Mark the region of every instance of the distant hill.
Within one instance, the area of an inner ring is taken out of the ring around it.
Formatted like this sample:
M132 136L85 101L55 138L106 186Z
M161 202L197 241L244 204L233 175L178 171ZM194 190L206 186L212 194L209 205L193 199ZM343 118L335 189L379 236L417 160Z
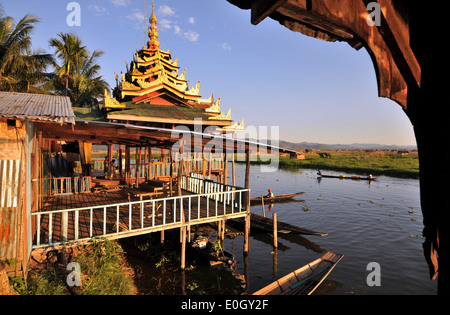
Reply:
M413 145L389 145L365 143L339 144L325 144L309 142L304 142L296 143L280 140L279 143L279 147L294 150L304 150L308 148L318 150L353 150L360 149L364 150L367 149L390 150L396 150L405 149L410 150L417 149L417 146Z

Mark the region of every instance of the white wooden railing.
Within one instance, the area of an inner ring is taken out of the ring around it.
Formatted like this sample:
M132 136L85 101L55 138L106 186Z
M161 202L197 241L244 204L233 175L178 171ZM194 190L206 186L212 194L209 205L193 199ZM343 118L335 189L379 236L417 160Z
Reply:
M250 190L217 183L199 178L183 176L181 182L182 188L195 194L172 197L86 207L53 211L47 211L31 213L36 223L36 232L33 244L33 249L89 240L93 237L119 238L178 227L184 224L197 224L215 221L223 217L233 218L245 215L246 208L244 203L245 197L250 195ZM202 189L205 192L199 193Z

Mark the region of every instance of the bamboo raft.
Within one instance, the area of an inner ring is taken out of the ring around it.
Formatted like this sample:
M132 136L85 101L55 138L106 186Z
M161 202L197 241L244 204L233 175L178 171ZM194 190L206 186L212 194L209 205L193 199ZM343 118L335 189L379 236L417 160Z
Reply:
M327 277L344 255L340 254L336 254L328 251L320 258L292 272L252 294L255 295L311 295L323 281Z
M305 194L303 193L305 192L297 192L299 193L282 194L271 197L262 196L260 197L254 197L250 198L250 204L252 205L256 205L264 203L267 204L277 203L291 201L294 197Z

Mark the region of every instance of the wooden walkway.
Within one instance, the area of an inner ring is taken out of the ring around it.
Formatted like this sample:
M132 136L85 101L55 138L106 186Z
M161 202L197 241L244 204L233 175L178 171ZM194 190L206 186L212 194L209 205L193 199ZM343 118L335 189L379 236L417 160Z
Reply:
M234 193L233 200L224 201L212 199L212 196L199 196L183 190L183 197L162 198L142 201L128 201L128 194L122 191L53 196L45 204L40 213L35 213L37 224L37 232L33 242L34 248L51 246L62 243L83 241L96 236L104 236L108 238L119 238L143 234L180 227L184 225L198 224L246 216L245 208L239 201L245 194ZM181 219L181 205L183 209L184 224Z

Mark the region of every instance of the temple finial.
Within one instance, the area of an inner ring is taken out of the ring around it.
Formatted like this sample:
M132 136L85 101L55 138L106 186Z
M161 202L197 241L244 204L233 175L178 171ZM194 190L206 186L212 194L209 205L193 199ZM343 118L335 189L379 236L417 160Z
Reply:
M154 3L152 0L152 12L151 16L149 20L150 25L149 30L149 40L147 44L148 48L153 49L158 49L160 48L160 44L158 40L158 36L159 36L158 32L159 30L157 24L157 19L154 12Z

